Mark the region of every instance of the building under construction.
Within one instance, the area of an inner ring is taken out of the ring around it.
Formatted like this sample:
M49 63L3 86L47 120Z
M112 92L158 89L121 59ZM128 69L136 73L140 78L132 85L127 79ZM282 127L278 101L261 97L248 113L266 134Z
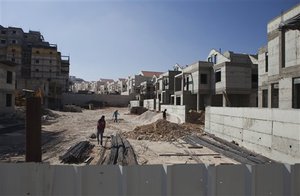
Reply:
M10 61L16 64L16 98L22 95L23 89L34 90L32 91L40 92L43 97L43 102L44 106L54 109L59 107L62 93L68 90L69 76L69 56L62 56L60 52L57 49L57 45L45 41L41 33L37 31L30 31L27 33L20 28L12 27L4 27L0 25L0 60Z

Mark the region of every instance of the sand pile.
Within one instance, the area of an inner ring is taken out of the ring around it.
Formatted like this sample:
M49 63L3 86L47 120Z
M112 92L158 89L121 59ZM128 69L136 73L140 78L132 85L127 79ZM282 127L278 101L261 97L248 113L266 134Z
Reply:
M144 123L142 124L152 123L158 120L158 119L162 119L162 113L159 113L151 111L147 111L142 114L136 117L134 120L138 121Z
M201 134L202 132L202 127L198 125L186 124L178 124L170 122L165 120L160 119L150 124L136 127L133 131L124 133L125 136L132 139L142 140L159 141L174 141L184 136L192 134Z

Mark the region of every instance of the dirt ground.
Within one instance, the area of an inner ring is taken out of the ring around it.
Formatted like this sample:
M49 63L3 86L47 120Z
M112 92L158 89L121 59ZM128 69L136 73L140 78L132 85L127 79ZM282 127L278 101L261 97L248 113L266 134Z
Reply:
M97 164L100 158L100 154L104 152L109 153L110 142L107 137L113 134L133 131L136 127L152 123L162 118L162 113L148 112L141 116L129 114L128 108L108 108L96 110L85 110L81 113L61 112L56 112L59 116L58 118L42 125L43 147L43 151L42 160L51 164L62 164L59 159L71 146L80 141L88 140L95 145L91 154L93 158L90 164ZM133 139L128 138L137 156L138 163L142 165L147 164L178 164L193 163L218 164L237 164L238 162L217 153L205 147L197 149L191 149L183 140L179 139L168 141L155 141L145 140L141 138ZM106 128L104 134L104 139L105 147L99 146L96 139L91 139L90 135L96 132L97 121L103 114L106 118ZM24 132L14 133L0 134L0 148L5 147L10 150L17 147L10 146L10 142L3 142L13 140L17 142L15 137L19 135L18 140L22 140ZM24 149L18 152L0 153L0 162L13 162L24 161ZM209 155L206 156L159 156L165 153L205 154ZM117 123L113 122L112 115L116 109L119 109L120 121ZM203 125L184 125L194 129L201 129ZM174 117L169 115L166 120L177 121ZM24 148L24 141L22 143Z

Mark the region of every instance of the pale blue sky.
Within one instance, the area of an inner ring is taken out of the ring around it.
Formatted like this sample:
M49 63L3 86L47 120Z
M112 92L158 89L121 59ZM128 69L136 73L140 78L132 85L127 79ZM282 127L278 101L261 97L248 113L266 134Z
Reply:
M135 74L142 70L159 71L163 72L171 69L174 64L178 63L182 65L190 64L199 60L205 60L209 52L213 48L244 53L257 53L258 48L266 44L266 26L269 21L284 11L298 4L300 0L179 0L175 1L167 0L120 0L106 1L102 0L84 1L8 1L0 0L0 24L6 27L11 26L21 27L24 31L33 30L41 31L46 41L56 44L63 55L70 55L71 61L70 74L88 80L97 80L101 78L110 78L115 79Z

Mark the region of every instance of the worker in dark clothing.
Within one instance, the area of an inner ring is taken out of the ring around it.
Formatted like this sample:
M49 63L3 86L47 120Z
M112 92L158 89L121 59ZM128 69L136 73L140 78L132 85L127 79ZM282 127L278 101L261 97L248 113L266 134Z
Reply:
M163 119L166 120L167 113L166 115L166 113L167 109L166 108L163 112Z
M105 120L105 116L103 116L98 120L97 131L97 140L99 145L99 134L100 136L100 143L102 147L103 135L106 123Z
M117 109L113 114L114 122L118 122L118 115L121 115L117 112L119 111Z

